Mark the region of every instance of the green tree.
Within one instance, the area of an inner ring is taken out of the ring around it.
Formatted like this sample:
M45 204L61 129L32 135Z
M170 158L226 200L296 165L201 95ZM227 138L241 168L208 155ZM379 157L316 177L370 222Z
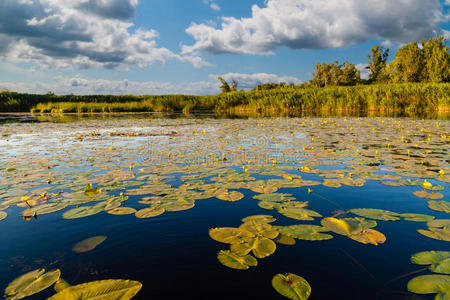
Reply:
M423 53L416 42L412 42L400 48L397 52L395 56L395 60L390 63L389 68L389 75L391 80L396 83L399 82L420 82L422 79L423 70L424 66L424 60Z
M422 42L422 48L424 60L424 65L422 77L424 81L433 82L433 83L448 82L450 81L450 56L449 51L450 47L446 45L444 37L439 36L435 38L431 37L428 41L424 40Z
M387 80L384 71L386 67L389 54L389 49L384 50L381 46L375 45L371 50L371 54L366 56L369 58L369 63L366 69L370 70L369 79L370 82L378 82Z
M222 93L227 93L231 91L231 89L228 83L220 76L218 78L219 82L220 81L222 85L220 87Z
M233 92L237 91L238 85L238 84L233 78L232 82L231 91Z
M360 71L356 68L354 64L351 64L346 61L344 64L340 65L338 61L334 61L334 62L330 64L324 63L320 64L316 64L315 69L311 83L316 86L322 87L327 86L350 85L354 85L360 82Z
M343 65L340 66L340 76L339 80L338 85L344 85L346 86L355 85L360 82L361 82L360 72L356 67L354 64L351 64L346 61Z

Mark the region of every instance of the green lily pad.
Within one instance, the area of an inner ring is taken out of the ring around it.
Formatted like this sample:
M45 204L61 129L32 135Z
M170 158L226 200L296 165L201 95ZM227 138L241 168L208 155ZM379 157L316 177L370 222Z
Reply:
M284 274L278 274L273 277L272 281L272 285L277 292L286 297L293 300L307 300L311 293L311 288L308 282L303 278L297 275L290 273Z
M304 221L310 220L314 220L314 217L322 217L322 215L314 211L302 208L282 208L278 210L279 213L289 218L290 218L298 220L306 220Z
M349 210L350 212L359 216L367 218L372 219L387 221L393 221L400 220L399 215L398 213L393 212L385 210L377 209L365 208L362 208L358 209L351 209Z
M107 280L95 281L69 287L66 288L49 298L47 300L72 300L83 299L87 300L92 299L116 299L127 300L133 298L139 291L142 287L141 282L129 280L113 279L115 280Z
M4 297L8 300L22 299L22 298L33 295L49 287L56 282L59 278L61 273L59 269L54 270L46 272L45 273L45 269L37 269L21 276L17 278L13 281L6 287Z
M270 239L263 237L258 236L253 238L248 239L241 243L231 244L230 248L233 253L239 256L244 256L251 252L258 258L264 258L274 253L276 249L276 244Z
M438 275L432 274L434 275L425 275L419 276L414 278L409 281L407 287L409 291L414 293L421 294L437 294L434 300L445 300L449 299L450 295L450 276L446 275Z
M135 213L135 216L138 218L148 218L158 216L164 213L165 211L165 209L161 207L162 208L148 207L150 208L145 208L140 210Z
M281 234L297 239L307 240L314 241L323 240L327 240L333 238L332 235L321 233L324 232L329 232L330 230L326 227L315 225L307 225L303 224L299 225L283 226L278 229Z
M415 264L422 265L431 265L430 270L435 273L450 274L450 251L425 251L414 254L411 258L411 262Z
M432 201L432 200L427 202L429 208L437 211L441 211L443 212L450 213L450 202L444 201Z
M84 206L76 208L67 211L62 215L63 219L74 219L86 217L102 212L105 208L98 206L99 207L93 206Z
M133 208L129 207L119 207L107 211L108 214L117 215L124 215L135 214L136 212L137 211Z
M249 222L253 221L257 223L271 223L276 221L276 220L273 216L269 215L252 215L254 216L249 216L245 218L242 219L242 222Z
M237 269L247 269L251 266L257 266L257 259L250 255L239 256L229 250L222 250L218 252L217 257L220 262L224 265L230 268Z
M275 193L272 193L268 194L258 194L252 197L255 199L262 201L282 202L287 201L295 200L295 197L291 197L293 196L291 194Z
M242 229L236 228L231 228L224 227L226 228L214 228L209 230L209 234L211 238L219 242L229 244L240 243L245 239L253 238L255 235L252 233Z
M433 239L446 241L450 242L450 231L445 229L430 227L429 230L418 229L417 231L421 234L425 236Z
M434 216L427 215L423 214L406 213L398 215L403 218L407 221L422 222L428 222L434 219Z
M71 250L77 253L84 253L92 250L95 248L104 241L105 241L107 237L105 236L95 236L97 237L92 237L79 242Z
M67 204L61 203L47 203L49 204L44 204L29 208L22 212L21 215L23 217L30 217L38 215L42 215L51 213L62 210L63 209L67 207Z

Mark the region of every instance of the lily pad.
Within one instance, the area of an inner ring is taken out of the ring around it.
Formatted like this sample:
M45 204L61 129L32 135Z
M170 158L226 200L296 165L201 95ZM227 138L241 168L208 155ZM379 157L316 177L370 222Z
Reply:
M239 256L229 250L222 250L218 252L217 257L220 262L224 265L231 268L236 269L247 269L251 266L257 266L257 259L250 255Z
M13 281L6 287L4 297L8 300L21 299L25 297L33 295L49 287L56 282L59 278L61 273L59 269L54 270L46 272L45 273L45 269L38 269L22 275Z
M162 208L158 208L150 207L149 208L145 208L140 210L135 213L135 216L138 218L148 218L158 216L164 213L165 211L165 209L161 207Z
M307 300L311 293L311 288L308 282L303 278L297 275L290 273L284 274L278 274L273 277L272 281L272 285L277 292L286 297L293 300Z
M275 193L272 193L268 194L258 194L252 197L255 199L262 201L282 202L287 201L295 200L295 197L292 197L292 194Z
M372 229L363 229L360 233L348 236L352 239L361 243L366 244L372 244L376 246L385 242L386 241L386 237L380 232Z
M76 208L67 211L62 215L63 219L74 219L86 217L102 212L105 208L98 206L99 207L93 206L84 206Z
M6 218L7 217L7 213L3 211L0 211L0 220L2 220Z
M276 221L276 220L273 216L269 215L254 215L242 219L242 222L248 222L253 221L257 223L271 223Z
M418 197L428 199L441 199L445 196L442 193L434 192L419 191L414 191L413 194Z
M434 216L427 215L423 214L406 213L398 215L403 218L407 221L422 222L428 222L434 219Z
M224 192L217 194L216 193L216 198L220 199L221 200L233 202L241 200L244 196L243 194L237 191L226 191L228 192Z
M414 254L411 258L411 262L415 264L422 265L430 265L430 270L435 273L450 274L450 251L425 251Z
M279 213L289 218L290 218L298 220L314 220L314 217L322 217L322 215L314 211L302 208L283 208L278 210Z
M278 229L281 234L297 239L307 240L314 241L323 240L327 240L333 238L332 235L321 233L324 232L329 232L330 230L326 227L315 225L307 225L303 224L299 225L283 226Z
M397 213L385 210L368 208L361 208L359 209L351 209L349 210L350 212L359 216L367 218L372 219L387 221L393 221L400 220L399 216L401 216Z
M281 234L276 238L275 237L274 241L280 244L285 245L295 245L296 242L294 238Z
M270 239L263 237L258 236L253 238L248 239L241 243L231 244L230 248L233 253L237 255L242 256L246 255L251 252L258 258L264 258L274 253L276 249L276 244Z
M414 278L409 281L407 287L409 291L414 293L421 294L437 294L434 300L445 300L449 299L450 295L450 276L446 275L438 275L434 274L432 275L425 275L419 276Z
M49 300L72 300L83 299L87 300L92 299L116 299L127 300L133 298L139 291L142 287L141 283L137 281L117 279L112 280L107 280L95 281L69 287L64 289L48 299Z
M438 211L447 212L445 213L450 213L450 202L444 201L436 201L430 200L432 201L428 201L428 207L431 209Z
M128 207L119 207L107 211L108 214L117 215L127 215L136 213L136 210L134 208Z
M450 231L445 229L430 227L429 230L418 229L417 231L421 234L425 236L433 239L446 241L450 242Z
M209 234L211 238L219 242L230 244L236 243L240 243L245 239L253 238L255 235L252 233L242 229L228 227L230 228L224 227L226 228L214 228L209 230Z
M71 250L77 253L84 253L92 250L95 248L104 241L105 241L107 237L105 236L95 236L97 237L92 237L79 242Z
M323 226L327 228L331 231L341 235L348 236L359 234L363 229L363 228L359 222L356 222L352 220L348 220L338 219L330 217L328 217L321 220L322 227Z

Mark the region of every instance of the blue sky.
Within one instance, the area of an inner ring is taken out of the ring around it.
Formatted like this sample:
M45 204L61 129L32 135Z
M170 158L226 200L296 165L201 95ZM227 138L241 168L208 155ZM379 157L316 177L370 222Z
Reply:
M367 60L366 55L376 43L391 48L391 54L402 44L438 34L449 36L449 12L450 0L266 0L60 0L0 0L0 89L36 93L54 92L58 94L164 94L168 93L211 94L218 92L217 76L222 75L228 80L235 79L241 88L249 88L263 82L292 82L297 84L310 79L315 63L348 60L363 70Z

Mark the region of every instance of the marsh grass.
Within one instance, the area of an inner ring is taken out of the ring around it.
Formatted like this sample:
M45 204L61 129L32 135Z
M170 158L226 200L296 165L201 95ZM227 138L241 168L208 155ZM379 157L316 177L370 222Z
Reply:
M9 112L21 112L30 111L40 113L102 113L125 112L181 112L188 113L193 111L238 112L261 112L278 113L312 111L323 113L334 111L365 111L414 113L425 112L445 112L450 110L450 84L407 83L405 84L390 84L326 87L287 87L269 90L239 91L206 96L176 95L146 96L134 96L130 95L118 96L103 95L85 96L77 96L71 95L57 96L52 94L42 95L35 95L4 92L0 93L0 111Z

